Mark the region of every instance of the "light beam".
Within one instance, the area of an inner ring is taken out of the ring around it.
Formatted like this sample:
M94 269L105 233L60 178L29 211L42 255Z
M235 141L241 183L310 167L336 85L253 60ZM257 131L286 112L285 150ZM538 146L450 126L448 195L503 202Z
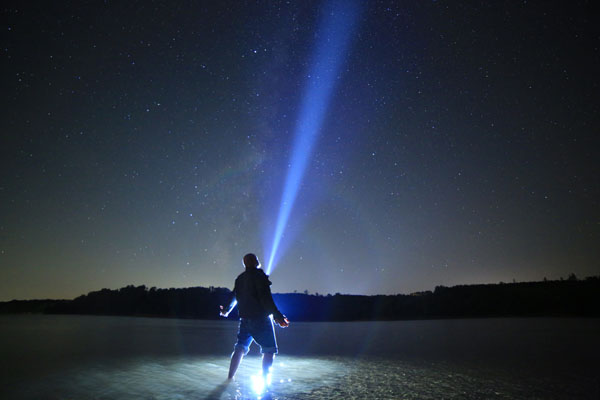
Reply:
M324 119L331 96L336 82L339 78L338 72L348 48L352 31L358 17L358 2L351 0L330 0L325 6L317 37L317 41L313 59L307 77L306 86L301 105L299 117L295 130L292 152L282 195L270 253L267 264L267 275L271 272L278 260L278 251L293 207L315 143Z

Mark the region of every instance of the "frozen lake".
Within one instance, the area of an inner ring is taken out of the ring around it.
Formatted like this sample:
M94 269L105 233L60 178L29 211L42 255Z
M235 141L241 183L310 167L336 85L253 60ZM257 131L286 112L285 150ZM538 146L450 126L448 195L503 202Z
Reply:
M331 323L293 323L289 329L276 329L280 353L275 362L271 399L598 399L600 395L600 319L581 319L537 318ZM129 317L10 315L0 317L0 399L257 399L250 387L250 377L259 371L260 361L255 345L240 367L235 383L225 383L230 355L235 341L237 323L226 321L207 321Z

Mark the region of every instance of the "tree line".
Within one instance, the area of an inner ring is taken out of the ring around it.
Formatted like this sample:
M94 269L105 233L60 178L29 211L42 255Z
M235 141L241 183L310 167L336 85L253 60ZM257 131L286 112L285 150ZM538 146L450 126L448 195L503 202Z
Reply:
M434 290L405 295L376 295L372 296L339 294L325 295L302 293L274 294L274 299L281 311L294 321L338 321L383 320L518 316L579 316L600 317L600 311L595 305L600 303L600 277L589 277L583 280L573 279L554 281L467 285L461 285L452 287L438 286ZM231 292L228 288L201 287L161 289L130 285L120 289L94 291L71 300L41 300L0 302L0 313L34 312L52 314L80 314L165 317L208 319L218 319L219 305L226 305L231 297ZM238 319L237 308L228 319Z

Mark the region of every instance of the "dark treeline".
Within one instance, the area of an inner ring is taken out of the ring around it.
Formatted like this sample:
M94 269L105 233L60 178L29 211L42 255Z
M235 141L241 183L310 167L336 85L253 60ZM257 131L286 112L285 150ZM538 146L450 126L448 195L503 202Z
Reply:
M62 303L67 303L72 300L59 300L45 299L43 300L14 300L6 302L0 302L0 314L17 313L44 313L50 307Z
M212 319L218 318L219 305L224 304L231 298L231 291L225 288L203 287L160 289L153 287L149 289L144 285L136 287L132 285L116 290L104 289L80 296L70 302L51 305L44 312L49 313L76 314L121 315L155 316L166 317Z
M361 296L345 295L309 296L297 294L283 294L274 296L279 307L295 320L332 321L420 319L475 317L526 316L600 316L600 311L596 305L600 300L600 277L593 277L582 281L575 280L500 284L472 285L463 285L451 287L437 286L435 290L408 295L393 295Z
M463 285L451 287L437 286L435 290L407 295L386 295L366 296L337 294L333 295L313 295L306 293L275 294L274 298L279 307L291 320L304 321L400 320L405 319L516 316L600 316L600 311L596 305L600 303L600 277L590 277L583 280L574 279L555 281L475 285ZM226 305L231 293L227 288L201 287L174 289L157 289L131 285L117 290L104 289L80 296L73 300L43 300L15 301L0 303L0 313L31 312L42 312L52 314L135 315L146 316L210 319L218 319L218 305ZM235 311L228 317L234 320L237 316Z

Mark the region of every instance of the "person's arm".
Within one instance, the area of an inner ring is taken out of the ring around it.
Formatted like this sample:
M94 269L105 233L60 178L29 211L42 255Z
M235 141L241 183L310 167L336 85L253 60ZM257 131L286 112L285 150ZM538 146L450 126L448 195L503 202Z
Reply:
M227 318L229 314L234 308L237 304L237 302L235 294L235 287L233 291L232 291L230 299L229 304L226 309L223 305L218 306L220 307L220 316Z
M274 302L270 288L271 283L268 279L267 275L263 273L263 278L262 276L257 285L257 290L259 299L261 303L264 308L268 313L273 315L273 318L278 325L282 327L286 327L289 326L289 321L278 309Z

